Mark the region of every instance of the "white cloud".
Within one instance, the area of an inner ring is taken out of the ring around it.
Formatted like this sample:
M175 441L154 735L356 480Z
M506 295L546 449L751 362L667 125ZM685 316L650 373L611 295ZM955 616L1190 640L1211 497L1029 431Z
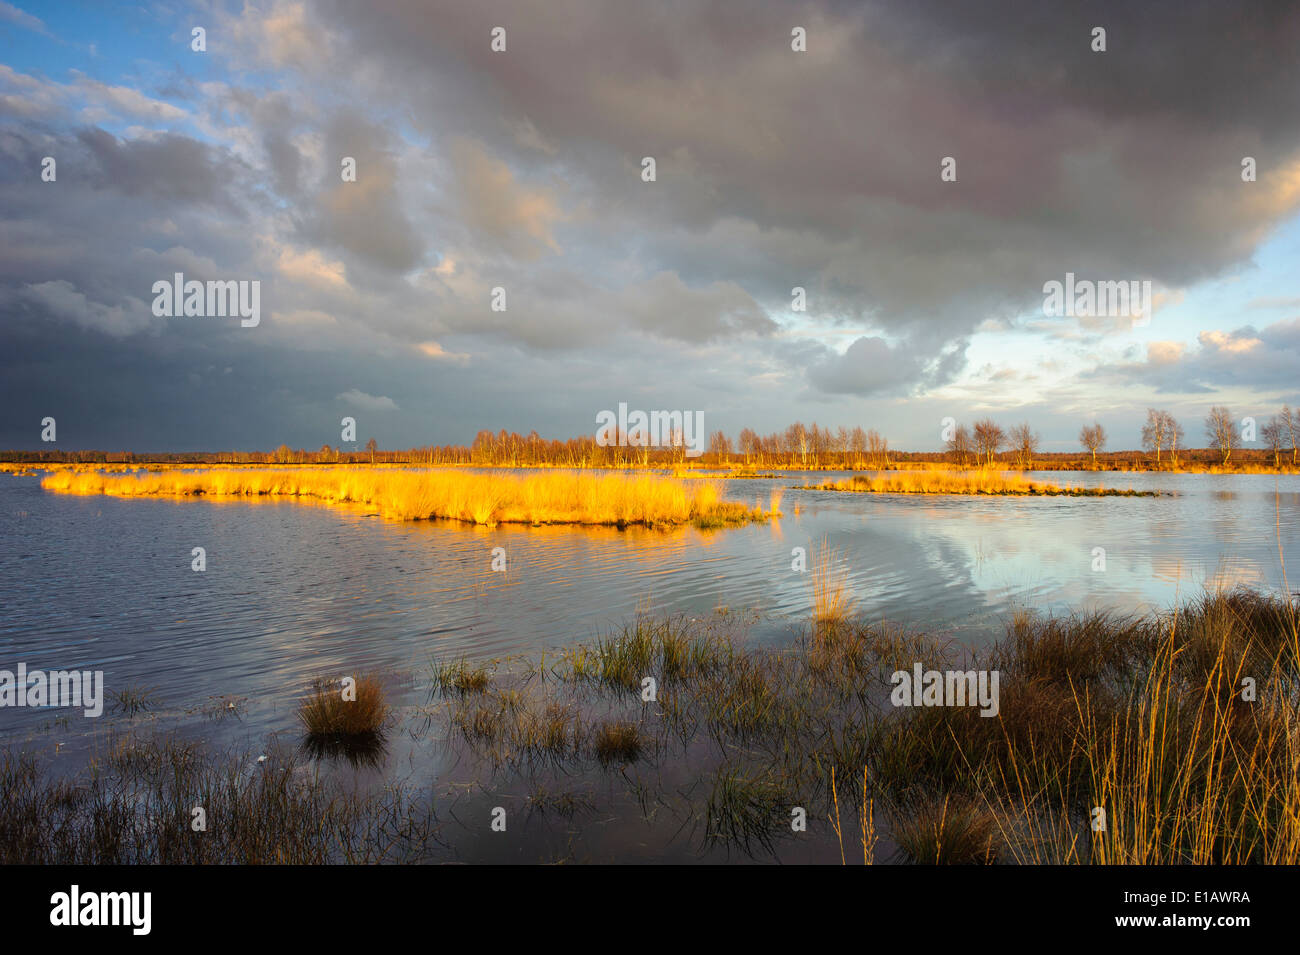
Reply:
M398 405L390 398L386 396L374 396L356 389L351 389L336 396L336 399L341 400L357 408L367 411L394 411L399 410Z

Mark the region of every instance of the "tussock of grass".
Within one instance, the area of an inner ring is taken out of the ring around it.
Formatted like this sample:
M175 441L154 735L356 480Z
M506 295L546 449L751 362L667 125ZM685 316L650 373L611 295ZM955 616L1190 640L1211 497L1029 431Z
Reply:
M848 574L842 563L841 556L823 540L814 558L811 573L813 596L813 618L820 634L844 623L852 612L854 600L848 586Z
M315 680L311 694L300 704L299 717L309 736L345 741L371 738L381 735L390 712L381 683L374 676L361 676L355 680L355 699L345 699L342 684L338 681Z
M608 765L612 763L632 763L640 757L645 744L637 724L633 722L620 720L602 723L596 729L592 738L592 746L594 754L602 765Z
M387 518L399 520L447 519L483 525L504 523L645 526L693 524L708 528L766 520L770 515L742 504L722 500L719 482L679 480L649 473L599 474L577 471L553 471L516 475L446 470L393 470L358 467L310 467L290 470L220 468L120 476L63 470L44 477L42 488L58 493L144 496L238 498L243 497L283 497L339 505L361 505L373 508Z
M1055 496L1156 496L1158 492L1098 488L1068 487L1029 480L1018 473L984 468L972 469L954 469L930 467L925 469L884 472L872 476L856 475L848 480L815 486L817 490L888 494Z
M434 662L434 685L444 693L450 692L465 693L481 693L487 690L491 683L491 674L488 668L482 665L472 665L464 659L450 662Z
M946 798L927 800L894 826L892 835L899 848L912 863L927 865L994 864L998 859L998 824L992 813L969 800Z

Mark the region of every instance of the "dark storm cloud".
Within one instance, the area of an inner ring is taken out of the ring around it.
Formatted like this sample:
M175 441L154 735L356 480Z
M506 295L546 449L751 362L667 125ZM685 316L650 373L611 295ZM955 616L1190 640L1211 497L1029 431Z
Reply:
M1008 111L1029 111L1049 103L1072 105L1113 118L1177 117L1191 124L1252 129L1286 147L1295 144L1295 130L1277 126L1275 120L1300 106L1300 89L1286 79L1298 66L1295 41L1300 31L1300 8L1288 3L1234 4L1205 0L1135 3L1119 0L1079 3L1027 4L1009 0L964 4L919 0L895 6L890 37L905 58L921 60L954 82L973 87ZM1075 41L1099 25L1108 31L1107 69L1094 71L1088 83L1077 81L1097 64L1088 44Z
M49 381L75 381L83 414L117 437L132 419L185 446L209 444L186 419L219 444L313 443L348 393L392 400L383 425L402 443L420 442L436 422L470 438L469 408L481 426L586 428L592 404L613 407L641 372L656 382L655 407L702 407L720 416L786 407L797 396L921 396L960 374L971 335L987 319L1009 320L1041 303L1043 283L1071 271L1082 277L1147 278L1174 288L1237 267L1300 202L1300 11L1290 6L1171 2L1134 4L669 2L644 4L328 0L229 7L210 57L231 72L219 83L174 76L166 87L186 109L72 71L64 84L0 69L0 326L7 338L6 394L21 402L23 422L55 393ZM266 319L255 335L227 326L162 325L147 312L152 281L183 270L188 277L261 279ZM1145 361L1104 369L1098 377L1208 387L1248 377L1249 348L1214 339L1162 370ZM60 155L58 185L36 179L41 156ZM1259 182L1240 181L1243 155L1259 159ZM508 52L488 49L492 26L507 27ZM808 53L790 51L791 27L808 29ZM939 181L942 157L957 158L958 182ZM1107 28L1108 52L1090 52L1092 27ZM357 183L339 179L342 156L357 159ZM807 289L808 313L791 312L792 287ZM641 181L641 157L656 157L658 181ZM487 308L494 287L508 290L508 311ZM1284 330L1275 331L1269 354L1291 355ZM1279 381L1270 357L1260 381Z
M132 197L152 197L183 202L207 203L220 200L231 184L233 157L219 155L216 150L191 138L175 135L165 135L155 140L123 141L102 129L92 128L77 132L77 141L85 147L94 163L94 172L91 177L97 187L112 189ZM65 162L65 175L70 171Z
M149 309L154 281L185 269L198 279L225 277L216 260L243 259L247 241L245 212L237 198L237 182L249 169L223 149L177 135L124 141L99 128L10 129L0 139L0 208L4 211L3 254L0 258L0 305L5 322L41 320L77 324L117 338L150 332L156 322ZM56 159L57 180L45 183L38 177L44 155ZM19 311L24 304L36 312Z
M329 248L344 250L374 266L396 272L403 272L415 266L424 254L423 244L405 216L388 132L383 127L367 122L354 112L348 111L333 116L325 132L325 155L334 160L327 179L308 206L311 211L303 237ZM340 166L344 157L354 159L358 170L356 183L343 182Z
M632 6L579 3L462 5L382 0L363 9L334 1L318 7L345 56L367 64L418 112L475 135L521 167L563 169L594 221L591 232L695 281L728 277L773 309L786 307L793 284L815 289L823 313L909 335L926 323L932 358L991 314L1011 314L1040 301L1042 283L1065 274L1150 278L1172 286L1197 280L1237 263L1297 202L1300 16L1295 9L1176 3L1131 5L674 3ZM636 176L643 154L658 158L659 182L643 185ZM1243 154L1260 160L1260 182L1243 185L1239 173ZM795 24L810 31L807 54L791 54L788 35ZM939 182L939 159L958 159L958 183ZM490 52L489 29L507 27L508 52ZM1107 28L1108 52L1090 51L1091 30ZM640 240L623 238L631 222Z

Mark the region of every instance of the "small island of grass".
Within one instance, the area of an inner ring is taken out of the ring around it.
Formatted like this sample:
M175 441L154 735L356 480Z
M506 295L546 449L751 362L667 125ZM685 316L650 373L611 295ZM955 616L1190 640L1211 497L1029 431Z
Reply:
M810 489L846 492L889 494L1033 496L1159 496L1160 492L1096 487L1064 486L1030 480L1018 474L987 469L927 469L918 471L887 472L872 476L858 475L844 481L815 485Z
M445 519L483 525L500 523L670 526L690 524L706 529L763 521L778 515L779 494L773 494L770 511L723 499L716 482L678 480L649 473L607 474L560 471L522 475L440 470L383 470L347 467L292 469L209 469L128 475L62 471L47 475L41 482L43 489L57 493L138 496L236 498L282 497L334 505L365 506L390 519L411 521Z

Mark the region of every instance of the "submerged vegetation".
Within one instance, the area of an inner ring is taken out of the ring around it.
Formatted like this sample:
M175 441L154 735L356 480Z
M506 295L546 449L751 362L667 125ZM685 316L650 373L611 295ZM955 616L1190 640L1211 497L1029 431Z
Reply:
M567 828L568 838L602 838L591 817L659 825L634 839L652 853L651 834L688 832L696 851L774 857L811 839L824 859L921 863L1222 864L1300 862L1300 601L1241 589L1207 594L1165 613L1130 617L1098 612L1056 618L1017 613L998 642L977 649L853 617L831 552L824 549L813 566L818 613L792 646L749 645L749 621L724 610L703 619L641 615L597 643L500 669L461 661L433 665L431 698L411 720L431 725L484 800L466 818L486 818L488 806L513 806ZM444 817L434 794L388 786L370 795L331 789L324 776L277 748L260 758L207 755L197 744L116 737L79 782L45 774L26 752L0 755L0 857L7 862L272 862L395 861L443 857L460 831L468 854L487 851L457 808ZM997 706L897 704L897 673L998 671ZM358 682L358 703L335 703L336 688L319 683L301 711L309 738L381 729L387 708L377 684ZM540 859L567 858L570 848L543 839L531 846ZM189 821L194 805L205 806L210 829L195 839ZM571 788L594 776L604 797Z
M832 627L845 623L853 609L854 601L848 585L848 576L838 553L823 540L816 553L811 571L813 596L813 624L818 627Z
M681 813L701 826L705 845L723 842L751 853L779 852L782 840L801 838L790 825L792 809L805 807L811 828L824 819L839 843L859 827L840 820L859 814L863 857L873 862L879 820L891 860L924 863L1295 863L1300 861L1300 742L1296 735L1300 604L1239 589L1209 595L1168 613L1130 619L1102 613L1063 618L1017 615L1003 639L982 652L826 612L793 649L752 649L714 623L641 617L612 639L566 652L537 687L531 676L482 696L447 700L462 741L491 764L525 773L558 760L569 774L618 739L656 741L644 751L663 771L703 780ZM971 706L892 706L893 674L919 664L928 670L999 670L1001 703L992 717ZM583 711L602 708L622 713L621 722L584 723ZM657 700L643 703L641 673L659 678ZM1098 808L1105 810L1105 829L1094 830ZM833 580L823 585L823 601L837 589ZM833 787L834 778L863 784Z
M1159 492L1063 486L1030 480L1019 474L987 468L962 469L938 467L928 467L923 469L883 472L871 476L857 475L847 480L814 486L816 490L888 494L1074 496L1156 496Z
M723 499L718 483L703 481L684 481L647 473L622 475L558 471L521 475L442 470L380 470L364 468L303 468L292 470L266 470L225 468L130 475L108 475L92 472L59 471L43 478L42 488L59 493L215 498L282 497L319 501L331 505L362 505L395 520L447 519L483 525L502 523L665 526L691 523L706 528L766 520L775 514Z
M112 739L107 753L94 761L81 781L51 778L32 753L0 753L0 862L7 864L300 864L398 862L422 858L437 844L437 829L429 809L399 786L365 797L325 783L293 750L274 749L259 760L246 753L210 753L197 744L164 737L144 739L127 736Z

